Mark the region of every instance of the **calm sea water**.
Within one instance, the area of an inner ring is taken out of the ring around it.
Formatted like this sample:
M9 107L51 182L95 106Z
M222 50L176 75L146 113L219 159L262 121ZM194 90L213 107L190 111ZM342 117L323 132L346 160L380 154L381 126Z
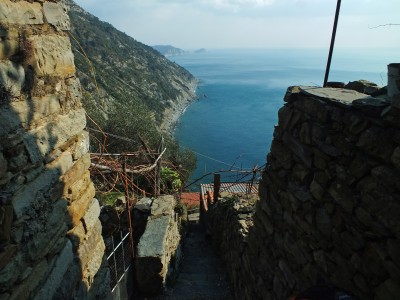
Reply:
M255 166L264 166L271 142L274 127L277 123L278 110L283 104L283 98L288 85L322 85L325 71L327 54L325 50L285 49L273 50L208 50L203 53L194 53L170 58L191 72L200 82L197 92L199 100L190 105L180 119L175 134L182 146L189 148L197 153L197 167L191 179L194 180L211 172L233 169L251 169ZM359 79L366 79L381 85L387 85L387 64L400 61L398 51L389 49L363 50L339 50L334 53L329 80L346 82ZM238 179L238 175L224 174L223 181L233 181ZM207 176L197 183L209 182L212 180L212 176ZM192 185L191 189L196 189L199 185Z

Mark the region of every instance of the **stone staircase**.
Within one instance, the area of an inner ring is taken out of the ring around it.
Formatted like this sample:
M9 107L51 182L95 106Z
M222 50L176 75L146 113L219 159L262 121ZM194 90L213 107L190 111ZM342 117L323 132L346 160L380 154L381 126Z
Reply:
M222 262L215 252L211 245L211 240L208 239L202 225L197 222L192 222L196 220L191 220L189 227L189 231L184 243L184 255L182 268L173 287L169 288L164 295L158 298L160 300L174 300L207 299L213 300L220 299L232 299Z

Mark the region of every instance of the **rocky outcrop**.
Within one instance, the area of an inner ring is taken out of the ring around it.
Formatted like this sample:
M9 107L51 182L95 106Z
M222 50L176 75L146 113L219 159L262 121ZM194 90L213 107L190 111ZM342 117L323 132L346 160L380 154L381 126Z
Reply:
M67 299L106 298L108 294L107 270L104 266L104 244L101 234L101 225L98 218L100 210L98 202L94 197L94 188L89 175L88 133L84 131L86 124L85 112L81 106L80 82L75 76L74 60L68 35L66 31L70 29L69 20L64 6L56 1L13 1L5 0L0 2L0 286L0 299Z
M215 230L216 238L221 239L226 263L230 267L237 299L286 299L290 296L318 284L332 285L353 294L360 299L395 299L400 293L400 264L398 254L400 250L400 224L397 214L400 208L400 167L399 163L400 139L400 125L394 115L398 98L372 97L352 90L328 88L293 87L288 89L285 99L286 103L279 111L279 125L275 128L274 137L260 185L259 198L253 219L254 225L248 229L249 233L244 235L241 217L234 209L222 209L223 201L208 212L213 216L212 228L232 228L233 233L228 230ZM234 218L224 217L228 214Z
M167 278L171 279L175 275L177 267L181 258L181 236L179 231L180 225L180 221L174 209L176 204L176 201L173 196L161 196L153 200L151 208L151 212L148 218L145 230L139 241L137 248L137 255L135 259L136 277L139 291L145 296L154 296L161 293L166 286Z

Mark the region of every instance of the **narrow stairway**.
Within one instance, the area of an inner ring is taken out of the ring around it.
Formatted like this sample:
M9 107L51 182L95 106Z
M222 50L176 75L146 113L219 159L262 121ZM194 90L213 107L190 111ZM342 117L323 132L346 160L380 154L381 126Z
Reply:
M225 273L221 259L217 256L211 245L211 241L207 238L203 228L200 224L191 222L189 226L189 231L184 243L184 256L181 271L173 287L170 287L160 299L175 300L206 299L213 300L222 299L232 299L232 298L226 278Z

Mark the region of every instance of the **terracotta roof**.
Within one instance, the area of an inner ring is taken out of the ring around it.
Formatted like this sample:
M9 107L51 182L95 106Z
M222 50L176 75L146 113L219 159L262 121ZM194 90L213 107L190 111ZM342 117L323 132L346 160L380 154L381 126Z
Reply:
M199 192L192 192L190 193L182 193L181 196L181 202L185 204L199 204L200 200L200 196Z

